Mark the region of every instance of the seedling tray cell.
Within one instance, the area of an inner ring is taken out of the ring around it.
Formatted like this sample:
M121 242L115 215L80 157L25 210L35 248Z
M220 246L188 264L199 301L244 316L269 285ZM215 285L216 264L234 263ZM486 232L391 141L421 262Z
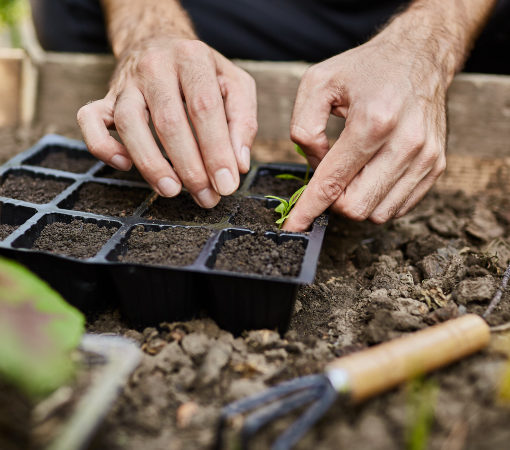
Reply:
M307 233L283 233L274 225L276 201L266 199L264 195L292 195L265 189L259 180L288 172L304 178L305 166L293 164L254 164L251 171L243 177L239 190L230 197L223 198L219 206L212 210L199 209L186 191L174 199L163 199L152 191L137 171L120 172L92 159L84 143L49 134L30 149L16 156L0 168L0 233L5 228L4 235L0 234L0 254L20 261L48 282L70 302L84 311L118 305L128 321L137 326L155 325L164 321L186 320L205 312L226 329L236 333L255 328L271 328L284 332L288 327L298 287L313 281L328 217L320 216ZM281 273L268 270L238 272L236 265L217 265L218 255L227 250L226 242L248 235L271 240L268 262L293 241L299 250L296 271ZM36 189L47 180L58 181L59 188L45 199L24 195L25 190ZM2 188L10 175L20 177L14 191ZM87 250L83 250L77 237L83 228ZM51 245L50 232L55 234L55 243ZM68 246L58 240L69 240Z

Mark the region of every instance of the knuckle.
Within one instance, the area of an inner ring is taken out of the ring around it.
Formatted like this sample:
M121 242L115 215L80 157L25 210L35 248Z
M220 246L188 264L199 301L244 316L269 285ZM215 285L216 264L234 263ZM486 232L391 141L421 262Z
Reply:
M96 140L96 141L88 143L87 147L90 153L99 159L104 155L106 147L105 144L104 140Z
M86 121L88 116L90 112L90 105L84 105L78 110L76 118L79 125L82 126L85 121Z
M446 169L447 163L446 164L446 159L445 157L441 157L436 163L436 165L433 171L433 176L438 177L442 174L443 174Z
M137 66L137 72L149 76L154 76L157 72L162 63L162 56L159 50L147 50L144 54L140 59Z
M375 105L368 108L366 115L366 121L370 135L378 137L387 135L397 126L398 117L396 113L386 106Z
M421 156L421 164L423 168L427 168L427 169L435 165L437 160L439 156L439 150L435 148L430 149L424 150Z
M210 93L200 93L190 99L187 103L189 110L192 115L200 115L209 113L217 109L221 106L221 100L219 96L214 95Z
M193 190L198 190L207 187L209 184L207 176L205 172L196 168L192 167L187 167L179 170L178 175L182 182L188 189Z
M418 153L422 149L423 149L426 143L426 135L424 130L420 128L415 130L412 132L408 132L404 139L404 143L403 147L409 151L409 152L414 154Z
M193 57L202 56L207 53L209 53L209 48L204 42L197 40L181 40L176 45L176 50L178 54L187 57Z
M290 130L291 140L301 146L307 147L311 147L318 142L319 136L314 134L301 126L296 124L292 124Z
M117 131L121 134L125 133L129 130L131 122L130 121L130 115L129 111L122 108L117 108L114 113L114 121Z
M258 128L258 123L256 119L254 118L249 118L244 121L243 125L248 134L252 135L250 136L254 136L257 134Z
M152 116L154 124L157 130L164 132L166 134L174 134L179 128L182 124L181 116L172 109L168 107L164 112L160 113L154 113Z
M306 83L315 84L322 82L329 76L329 72L324 69L321 64L317 64L308 68L303 75L303 79Z
M317 191L318 197L321 202L332 204L344 190L345 186L341 181L333 177L329 177L321 181L317 187Z

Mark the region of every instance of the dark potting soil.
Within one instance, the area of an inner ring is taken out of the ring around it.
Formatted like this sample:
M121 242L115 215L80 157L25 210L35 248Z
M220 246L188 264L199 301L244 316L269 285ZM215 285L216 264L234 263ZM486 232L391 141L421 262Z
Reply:
M252 273L273 277L298 276L305 251L302 241L292 240L279 244L261 234L245 234L236 238L226 241L221 248L219 252L214 267L217 269L245 273Z
M211 235L211 231L204 228L184 228L180 227L164 229L160 231L145 231L143 226L137 226L132 232L127 242L128 251L123 255L119 256L119 261L149 264L155 265L178 266L185 266L193 263L198 256L201 250Z
M228 197L223 197L220 201L218 205L210 209L206 209L202 208L195 203L190 194L184 192L173 198L167 198L159 197L153 202L144 216L145 218L173 222L177 221L182 222L192 222L206 224L210 224L219 223L233 212L235 203L235 199Z
M258 175L253 184L249 189L250 192L262 195L272 195L287 198L291 196L297 190L304 184L297 180L276 178L273 174L263 174L259 176Z
M0 240L4 240L8 236L14 231L18 228L17 226L5 224L0 224Z
M102 247L111 237L115 232L117 228L110 228L92 223L87 223L80 220L74 220L70 223L56 222L45 226L36 240L33 245L33 249L84 259L95 256Z
M97 214L117 216L123 217L133 214L145 199L149 195L150 191L144 189L130 188L126 188L95 183L88 183L79 189L77 200L72 207L73 210L85 211Z
M7 384L0 380L0 449L5 450L18 450L30 448L30 422L32 406L32 402L26 396L9 384Z
M112 168L108 166L106 166L98 172L95 176L100 177L120 180L140 182L146 182L142 176L138 170L134 167L128 171L119 171Z
M65 181L60 181L48 178L34 177L28 175L14 174L9 174L0 187L0 196L8 197L16 199L40 204L49 202L57 195L71 184Z
M87 153L75 152L71 157L68 151L63 150L49 153L44 158L44 159L35 165L42 167L77 173L82 173L86 172L99 161Z
M275 221L281 216L273 210L275 208L269 208L265 206L266 201L249 198L244 198L238 201L237 211L230 221L234 225L241 227L249 228L255 231L278 231L279 229Z

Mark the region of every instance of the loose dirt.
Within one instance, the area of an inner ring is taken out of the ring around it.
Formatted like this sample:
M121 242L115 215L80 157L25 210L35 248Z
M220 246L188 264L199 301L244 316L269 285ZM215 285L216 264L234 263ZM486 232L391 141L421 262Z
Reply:
M100 177L114 179L130 181L141 182L146 182L136 168L133 167L130 171L119 171L107 166L106 166L98 172L97 172L95 176Z
M3 240L7 237L14 231L17 229L17 226L5 224L0 224L0 240Z
M111 237L116 230L115 226L110 228L92 223L87 223L80 220L74 220L69 223L56 222L45 226L36 240L33 245L33 249L84 259L94 256Z
M98 162L92 155L86 154L77 154L73 153L73 156L70 156L69 152L64 150L56 150L47 154L39 163L32 163L28 160L25 164L31 164L42 167L77 173L82 173L86 172L94 165Z
M127 328L116 311L109 311L89 320L89 331L120 333L135 339L145 351L144 359L111 413L95 443L96 448L125 449L148 448L193 449L210 448L214 438L219 411L222 405L293 377L319 372L332 359L457 316L465 311L482 313L495 290L510 256L510 219L508 202L500 198L467 197L461 194L432 194L428 196L415 211L384 226L351 222L332 215L323 249L315 283L300 289L291 328L284 337L271 330L254 330L237 337L219 329L209 318L182 323L163 323L158 327L138 331ZM510 407L498 395L510 340L508 335L505 345L489 349L426 378L438 388L433 410L433 423L428 440L430 449L506 449L510 438ZM409 387L404 386L358 406L334 405L326 415L298 445L297 449L393 449L406 447L406 438L413 426L412 412L413 408ZM269 441L288 426L295 416L289 416L275 423L258 436L253 448L268 448ZM489 320L493 326L510 321L510 295L505 293L501 304ZM231 258L237 263L240 255L237 251Z
M204 209L198 206L193 200L190 194L184 192L173 198L168 198L158 197L150 206L144 217L151 219L173 222L177 221L190 223L213 224L221 222L230 216L234 210L235 200L229 197L222 198L216 207L209 209Z
M154 265L183 266L192 264L211 235L211 231L203 228L184 228L180 227L163 229L159 231L145 231L144 226L138 226L132 231L127 243L127 252L123 255L119 256L119 261L141 263Z
M7 175L0 187L0 196L8 197L29 202L41 204L49 202L71 184L68 182L48 178L44 178L21 174L16 174L12 173Z
M304 184L297 180L276 178L273 174L262 174L257 176L253 184L249 189L252 193L263 195L271 195L288 198L298 189Z
M250 229L256 231L279 231L278 227L275 222L280 216L279 214L274 211L274 207L265 207L265 200L259 200L251 198L243 198L238 202L237 211L230 221L233 225Z
M87 183L79 189L78 197L72 206L73 210L85 211L97 214L109 215L122 217L132 215L149 194L149 190L133 188L126 188L95 183Z
M291 276L297 276L300 270L305 250L301 241L295 240L288 241L278 244L270 238L266 237L262 234L245 234L230 240L226 241L220 249L214 267L217 269L245 273L253 273L272 277Z

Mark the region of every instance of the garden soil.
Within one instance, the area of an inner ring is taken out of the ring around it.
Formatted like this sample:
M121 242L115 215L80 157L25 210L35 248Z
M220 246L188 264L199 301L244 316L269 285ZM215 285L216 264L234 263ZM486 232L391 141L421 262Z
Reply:
M333 359L455 317L464 312L482 313L495 291L510 257L510 202L502 198L431 193L411 214L383 226L353 222L331 216L315 283L300 289L290 330L283 336L272 330L254 330L237 337L221 330L210 319L202 318L187 322L161 323L158 327L135 330L127 327L116 310L89 317L88 328L91 332L119 333L137 341L144 351L144 358L109 415L94 444L96 449L207 449L213 444L220 408L225 404L294 377L321 372L326 364ZM414 389L423 397L417 402L408 384L357 406L347 406L337 402L298 445L298 449L405 449L412 430L422 423L413 418L422 403L431 402L433 419L427 449L506 449L510 438L510 405L500 392L510 345L510 335L499 333L490 347L478 354L439 371L419 382ZM252 448L262 449L296 417L292 415L276 422L257 437ZM501 304L489 319L491 326L510 322L510 295L505 293Z
M7 175L0 187L0 196L9 197L16 199L42 204L51 201L55 196L59 194L70 185L70 182L57 180L52 178L45 178L37 177L21 174L12 173Z

